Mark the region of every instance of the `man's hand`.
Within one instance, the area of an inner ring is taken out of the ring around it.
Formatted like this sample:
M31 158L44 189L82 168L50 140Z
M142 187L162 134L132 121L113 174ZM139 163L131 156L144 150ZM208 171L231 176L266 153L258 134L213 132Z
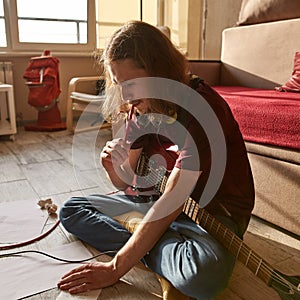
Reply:
M101 162L114 186L120 190L124 190L132 184L134 176L134 171L136 167L142 148L138 149L130 149L130 145L123 139L114 139L107 142L102 151L100 155Z
M94 263L84 264L84 265L74 269L68 273L64 275L57 285L61 290L65 290L72 294L75 294L95 289L103 288L112 285L118 281L119 277L115 268L112 262L92 262Z
M128 157L130 145L126 143L123 139L114 139L112 140L107 142L102 151L100 155L102 163L105 168L111 168L112 164L115 166L120 166Z

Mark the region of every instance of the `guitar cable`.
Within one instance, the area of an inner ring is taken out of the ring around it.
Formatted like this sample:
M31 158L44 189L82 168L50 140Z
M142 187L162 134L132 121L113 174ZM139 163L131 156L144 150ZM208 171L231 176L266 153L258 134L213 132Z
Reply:
M99 254L92 256L91 257L79 260L74 260L64 259L50 254L42 251L34 250L23 250L21 251L12 252L5 254L0 254L0 258L16 256L20 256L22 254L33 253L45 256L58 261L68 263L81 263L89 261L97 258L104 255L115 254L117 251L114 250L102 252Z
M6 250L13 249L13 248L25 246L29 244L33 243L42 239L52 232L59 224L60 222L60 220L57 220L55 224L47 231L43 233L36 237L26 241L9 244L2 245L0 246L0 250ZM1 258L1 254L0 256Z

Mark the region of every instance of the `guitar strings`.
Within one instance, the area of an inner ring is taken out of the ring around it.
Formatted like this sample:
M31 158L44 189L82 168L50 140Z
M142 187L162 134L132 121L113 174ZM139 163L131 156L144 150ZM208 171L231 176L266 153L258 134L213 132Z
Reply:
M285 287L291 291L298 292L298 290L296 286L281 275L273 268L265 260L261 258L243 242L240 238L230 231L231 235L229 251L232 246L233 249L234 245L239 251L236 257L238 258L238 256L246 257L246 261L244 264L246 267L251 257L257 267L255 271L251 269L251 270L256 276L260 272L268 277L268 285L271 279ZM154 173L157 171L148 164L147 174L142 173L141 176L147 176L143 179L150 185L154 185L157 192L161 192L161 188L163 190L166 184L161 181L166 176L164 175L159 176ZM211 224L211 230L215 229L216 235L221 226L227 229L222 223L218 221L221 225L218 225L216 221ZM161 180L158 191L156 188L157 183L159 182L158 178ZM208 214L206 211L207 218L211 217L214 221L216 219ZM192 215L195 213L193 208ZM197 217L199 216L199 212L197 212ZM229 232L229 228L227 231Z

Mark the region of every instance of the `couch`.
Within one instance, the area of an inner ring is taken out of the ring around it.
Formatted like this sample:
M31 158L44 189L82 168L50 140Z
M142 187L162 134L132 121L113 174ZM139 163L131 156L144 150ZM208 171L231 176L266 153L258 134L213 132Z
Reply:
M273 90L285 84L292 75L295 53L300 50L300 18L284 20L242 26L237 26L225 29L222 34L222 49L220 61L190 61L190 71L204 79L220 93L232 108L235 117L240 123L241 108L249 106L245 100L245 96L251 94L251 96L258 104L262 103L264 97L268 97L268 92L272 95L276 94L280 99L272 99L270 106L273 110L280 103L279 109L283 116L287 116L288 111L282 101L291 96L294 107L289 111L296 115L293 125L288 121L284 121L293 131L291 135L296 142L296 146L283 143L277 145L275 139L270 138L266 140L254 140L245 133L247 128L241 128L245 141L254 178L256 200L253 215L274 224L282 229L291 233L299 238L300 234L300 149L299 145L300 137L300 128L299 124L300 114L300 92L280 92ZM264 127L276 127L275 122L269 121L268 125L260 125ZM261 120L251 121L255 125L263 119L267 119L268 115L262 115ZM239 109L234 110L233 101L239 105ZM253 118L259 114L260 110L252 113ZM281 134L286 134L285 130L281 130Z

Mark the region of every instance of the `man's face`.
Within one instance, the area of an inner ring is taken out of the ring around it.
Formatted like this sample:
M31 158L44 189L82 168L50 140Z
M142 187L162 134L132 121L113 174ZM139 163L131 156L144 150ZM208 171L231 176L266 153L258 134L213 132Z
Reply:
M115 84L121 85L121 89L122 89L122 83L128 80L145 77L149 76L145 70L136 66L136 65L132 59L123 59L115 61L114 61L110 64L109 69L110 76L112 80ZM130 101L130 104L134 105L139 113L143 114L148 112L148 103L147 99L137 99L139 100L134 100ZM124 100L124 101L128 101L128 99L124 99L124 95L121 90L122 96Z

